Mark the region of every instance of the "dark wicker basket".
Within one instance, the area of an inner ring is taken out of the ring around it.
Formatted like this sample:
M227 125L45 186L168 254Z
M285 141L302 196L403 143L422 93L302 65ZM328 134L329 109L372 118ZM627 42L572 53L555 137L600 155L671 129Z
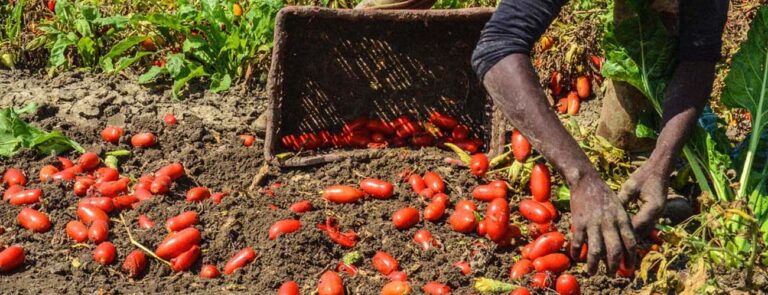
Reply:
M492 9L435 10L338 10L310 7L288 7L279 12L276 22L275 43L268 84L272 117L268 119L265 149L265 159L278 166L303 166L335 161L349 157L368 155L377 151L363 149L349 150L309 151L279 162L274 155L287 151L280 144L283 135L324 130L338 130L344 122L362 115L390 120L402 114L408 114L416 118L425 119L431 110L435 110L452 115L472 128L472 134L484 139L484 147L491 155L499 152L503 143L503 127L495 126L493 106L484 89L471 68L470 57L484 24L492 14Z

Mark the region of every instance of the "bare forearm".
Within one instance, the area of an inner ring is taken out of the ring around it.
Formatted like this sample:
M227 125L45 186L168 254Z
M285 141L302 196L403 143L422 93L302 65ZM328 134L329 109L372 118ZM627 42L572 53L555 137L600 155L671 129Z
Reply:
M675 160L681 151L692 128L695 124L710 95L714 78L714 63L708 62L682 62L676 69L672 80L665 94L664 107L662 122L662 130L657 140L656 147L649 160L655 167L659 167L659 172L666 177L671 173Z
M505 58L493 67L486 76L484 84L496 103L515 127L523 133L531 143L566 179L571 185L586 176L597 176L596 171L587 157L574 139L562 125L557 117L548 104L547 99L540 86L528 56L523 54L514 54Z

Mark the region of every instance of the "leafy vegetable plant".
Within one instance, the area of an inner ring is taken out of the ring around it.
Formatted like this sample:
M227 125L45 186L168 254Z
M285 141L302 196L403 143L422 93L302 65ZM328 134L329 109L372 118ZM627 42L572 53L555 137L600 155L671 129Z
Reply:
M84 153L84 149L76 142L66 137L58 131L46 132L31 126L26 123L19 115L25 113L34 113L37 105L33 103L20 110L15 110L11 108L0 109L0 156L9 157L16 153L19 149L24 148L34 149L44 154L57 154L73 149Z

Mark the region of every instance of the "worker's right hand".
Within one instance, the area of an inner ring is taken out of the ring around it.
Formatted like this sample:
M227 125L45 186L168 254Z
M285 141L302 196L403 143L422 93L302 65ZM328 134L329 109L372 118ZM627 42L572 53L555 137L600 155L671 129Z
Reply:
M604 258L608 269L608 275L614 275L623 256L626 268L634 266L636 240L629 217L616 195L596 173L584 176L572 183L571 188L571 208L573 224L573 239L571 251L572 257L578 257L581 252L581 245L586 242L588 249L588 270L590 274L596 273L600 261Z

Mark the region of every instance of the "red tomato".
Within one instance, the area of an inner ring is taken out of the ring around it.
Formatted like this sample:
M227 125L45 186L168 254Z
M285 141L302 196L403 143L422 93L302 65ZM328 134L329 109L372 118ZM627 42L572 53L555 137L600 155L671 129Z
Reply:
M164 175L168 176L171 180L175 180L179 178L185 174L184 168L181 163L173 163L163 167L156 171L154 175L155 177L159 177L160 175Z
M292 204L288 209L296 213L304 213L312 210L313 208L312 204L310 201L306 200L302 200Z
M206 264L201 267L200 273L200 277L208 279L211 279L216 278L220 276L220 273L216 266L211 264ZM282 294L279 290L278 294L278 295ZM282 286L281 288L280 290L282 290ZM297 294L299 293L294 293Z
M617 275L626 278L630 278L634 276L635 269L633 265L633 267L627 267L625 263L625 262L623 255L618 266Z
M300 290L298 285L293 281L285 281L281 286L278 291L277 295L300 295Z
M430 172L425 173L423 177L424 182L428 188L432 189L435 193L444 193L445 187L444 183L440 175L435 172L430 171Z
M84 205L89 205L100 209L106 213L110 213L114 210L114 206L113 199L106 197L89 197L81 199L78 203L78 207Z
M134 250L128 255L127 255L121 267L122 271L128 274L128 277L135 278L142 274L145 271L147 264L145 253L140 250Z
M375 198L380 199L387 199L393 196L394 190L393 184L389 182L377 179L371 178L367 178L362 180L359 184L360 188L367 194Z
M198 245L193 245L191 248L170 260L172 270L176 272L182 272L188 270L192 265L199 257L201 253L201 251Z
M588 253L588 248L586 243L585 242L582 246L580 254L579 252L579 257L573 258L575 257L571 257L571 259L577 262L581 262L586 261ZM567 252L570 256L570 252L572 245L573 244L569 241L566 246L565 248Z
M334 186L327 187L322 193L323 198L331 202L338 203L353 203L361 199L365 196L364 192L353 187L344 185L332 185Z
M451 141L453 142L452 143L460 148L465 151L466 151L471 154L475 153L479 150L482 145L482 142L478 142L478 140L474 139L465 139L463 140L455 139Z
M51 180L53 175L59 172L59 169L52 165L47 165L40 169L39 176L41 182L46 182L50 180Z
M580 108L580 101L579 97L576 93L575 91L571 91L567 97L568 105L567 110L567 114L572 115L576 115L578 112Z
M292 233L298 231L301 227L301 223L299 220L291 219L286 219L278 221L271 226L269 230L269 240L273 240L279 236L285 234Z
M17 217L18 221L21 226L34 232L42 233L47 231L50 229L51 225L50 221L47 215L34 209L28 208L23 208L20 212Z
M378 143L382 144L386 142L386 137L384 134L377 132L371 134L371 141L374 143Z
M223 198L229 194L228 192L218 192L220 193L216 193L211 196L212 201L216 204L220 204ZM299 213L301 212L296 212ZM310 208L311 210L311 207Z
M47 5L48 10L55 13L56 2L58 2L55 0L48 0Z
M138 218L138 222L139 228L146 229L150 229L154 227L154 222L145 215L140 215Z
M522 278L526 275L530 273L534 270L534 266L531 260L524 258L517 261L510 269L509 278L512 280L517 280Z
M128 185L130 182L129 178L125 177L115 181L103 182L95 184L96 191L103 196L108 197L114 197L128 192Z
M530 257L530 253L532 245L529 243L520 248L521 256L523 258L527 259L531 259Z
M97 154L92 152L86 152L80 156L77 162L77 166L78 165L81 167L83 171L89 171L94 169L97 168L101 161Z
M550 222L553 219L548 209L543 205L535 201L528 199L524 199L519 204L519 210L523 217L533 222L542 224Z
M535 259L533 262L534 267L537 272L545 272L560 273L566 270L570 267L570 263L569 258L565 254L559 253L555 253L551 254L548 254Z
M394 271L399 270L399 264L397 260L393 258L390 254L381 251L377 251L375 255L374 255L372 259L372 263L375 269L384 275L388 275Z
M550 274L546 273L536 273L531 276L530 285L532 287L538 289L546 289L551 288L554 279Z
M576 82L576 87L578 95L581 98L587 98L590 94L590 88L591 86L589 81L587 77L585 76L578 76Z
M511 139L511 145L513 154L516 160L520 162L525 162L531 154L531 145L529 141L522 134L518 129L515 129L512 134Z
M65 157L61 156L57 157L57 158L61 164L62 168L66 169L70 168L74 166L74 164L72 161Z
M156 143L156 139L154 135L154 134L147 132L145 133L140 133L136 134L131 137L131 145L135 148L147 148L155 145Z
M414 242L421 246L424 251L426 251L432 248L436 243L433 239L431 234L428 230L424 229L419 229L415 234L413 238Z
M453 129L458 125L458 121L453 117L449 115L444 114L434 111L430 113L429 121L435 125L442 128L449 129Z
M488 205L485 217L485 221L487 228L487 233L489 238L494 241L501 241L506 236L509 226L509 205L505 198L496 198Z
M240 136L238 137L242 140L243 146L248 147L252 146L255 140L255 137L252 135L247 134L238 135Z
M472 211L473 212L477 210L475 203L470 200L460 200L455 206L454 210L457 211L461 210L465 210Z
M411 138L411 142L414 146L425 147L430 146L434 146L435 142L435 137L432 135L428 133L422 133L415 135Z
M364 129L369 119L365 116L361 116L356 118L351 121L346 122L343 127L344 132L351 132L357 130Z
M170 189L172 185L172 179L168 176L163 174L156 176L152 183L150 187L150 191L154 194L163 194L167 193Z
M114 261L116 254L116 249L114 245L110 242L102 242L94 249L93 256L94 261L101 264L106 265L110 264Z
M0 251L0 273L7 272L15 269L19 267L23 264L25 260L25 256L23 248L14 245Z
M175 257L188 250L194 245L199 243L201 238L199 230L193 227L191 227L172 234L161 242L155 250L155 254L164 259L169 259Z
M114 144L118 144L120 139L124 134L124 129L120 127L116 127L108 126L102 130L100 134L102 139L106 141L107 142Z
M420 175L414 174L415 175L411 175L408 179L409 184L410 184L414 192L418 194L419 193L424 189L426 188L426 185L423 179Z
M386 277L391 281L407 281L408 277L407 278L407 273L400 271L397 271L393 272L389 275Z
M439 194L434 194L432 197L432 203L439 203L444 205L445 206L449 205L448 204L448 199L449 197L445 194L441 193L437 193Z
M426 200L427 199L432 199L435 193L432 189L428 188L426 188L424 189L418 193L421 198Z
M101 220L94 220L91 224L88 230L88 239L96 244L106 241L108 237L109 227L108 222Z
M476 229L478 236L482 237L486 236L487 232L487 222L484 218L483 220L479 221L477 226Z
M445 203L439 201L437 202L433 201L424 208L423 213L424 219L430 221L435 222L439 221L442 217L445 211L446 207Z
M366 128L371 131L374 132L381 133L381 134L389 136L394 134L395 133L395 129L393 125L392 124L381 119L376 119L374 120L370 120L366 122Z
M171 113L168 113L164 115L163 119L166 125L175 125L177 122L177 120L175 116Z
M8 187L15 185L19 185L22 186L26 185L27 180L22 170L15 168L10 168L4 173L3 178L3 182L7 184Z
M186 228L190 227L198 222L198 214L193 211L186 211L178 215L170 218L166 220L165 226L168 231L172 232L179 231Z
M477 225L477 221L474 214L474 211L464 210L458 210L453 213L449 218L449 222L453 230L458 232L465 233L470 233L475 230L475 228Z
M84 205L78 205L77 210L77 214L81 221L86 224L90 224L94 220L99 220L108 221L108 216L104 211L97 207L90 205L82 204Z
M396 129L396 136L399 138L405 138L411 136L420 132L424 130L423 129L418 123L414 123L409 121L410 122L405 122Z
M565 97L559 99L557 105L556 103L557 112L561 114L563 114L567 113L568 107L568 99Z
M533 199L539 202L545 202L549 201L550 197L551 179L550 172L548 168L545 164L541 163L536 163L532 169L529 183L531 192L533 196Z
M154 181L155 177L150 175L144 175L139 178L134 186L134 191L141 189L143 189L147 191L150 191L152 182Z
M528 254L528 258L534 260L545 255L557 252L563 247L565 240L564 235L558 232L550 232L542 235L531 243L530 253Z
M527 228L528 230L528 236L532 239L538 238L540 236L545 233L556 231L558 229L550 222L542 224L532 223L528 224Z
M426 284L422 287L422 291L426 294L433 295L443 295L450 294L452 290L451 289L451 288L444 284L435 281L431 281Z
M498 179L489 183L489 185L507 190L508 190L508 183L504 180Z
M77 174L81 173L83 169L78 165L71 167L60 171L50 176L50 179L56 182L65 181L73 181L75 178Z
M336 272L331 271L327 271L321 275L318 285L317 289L318 295L343 295L345 292L342 279Z
M459 261L455 263L452 265L458 268L459 268L460 272L465 276L469 275L471 272L471 268L469 263L465 261Z
M186 201L189 202L200 202L207 198L208 198L212 195L208 189L209 188L201 187L194 187L190 189L189 189L186 194Z
M489 202L497 198L506 198L507 191L506 188L501 188L498 186L494 186L487 184L483 185L479 185L474 188L472 192L472 195L476 200Z
M473 155L472 155L469 166L472 174L479 177L483 177L488 170L489 166L489 161L486 155L482 153L478 153Z
M411 288L409 284L405 281L391 281L385 285L381 290L380 295L406 295L411 293Z
M553 94L553 95L557 96L560 95L561 91L562 91L561 82L563 78L562 74L556 71L555 71L551 74L550 81L550 88Z
M420 221L419 212L417 209L411 207L407 207L399 210L395 212L392 216L392 221L396 229L401 230L407 229L413 226Z
M33 204L38 202L43 192L39 189L32 189L28 190L24 190L20 191L10 194L8 198L8 202L12 205L26 205Z
M121 210L127 209L131 209L138 205L139 200L136 196L132 195L124 195L122 196L114 197L112 200L115 208Z
M76 180L73 186L73 190L75 195L78 196L82 196L86 195L89 189L94 185L96 181L93 177L87 176L84 176L80 177L76 177Z
M3 194L3 200L6 201L10 199L12 195L13 195L19 192L23 191L23 187L19 185L12 185L7 188Z
M463 140L468 138L469 134L469 128L465 125L457 125L452 131L451 135L453 140Z
M224 268L224 274L228 275L233 273L236 270L243 267L247 264L251 262L255 259L256 255L255 251L251 248L244 248L233 256L226 264Z
M79 221L72 220L66 224L65 230L68 236L76 242L79 243L85 242L88 238L88 229L85 224Z
M523 287L518 287L509 294L510 295L530 295L530 291L527 288Z
M577 280L575 276L568 274L563 274L557 278L555 286L555 290L561 295L580 295L580 288Z
M658 245L662 245L664 241L661 237L662 234L661 231L660 231L656 229L652 229L649 234L650 239L656 244Z

